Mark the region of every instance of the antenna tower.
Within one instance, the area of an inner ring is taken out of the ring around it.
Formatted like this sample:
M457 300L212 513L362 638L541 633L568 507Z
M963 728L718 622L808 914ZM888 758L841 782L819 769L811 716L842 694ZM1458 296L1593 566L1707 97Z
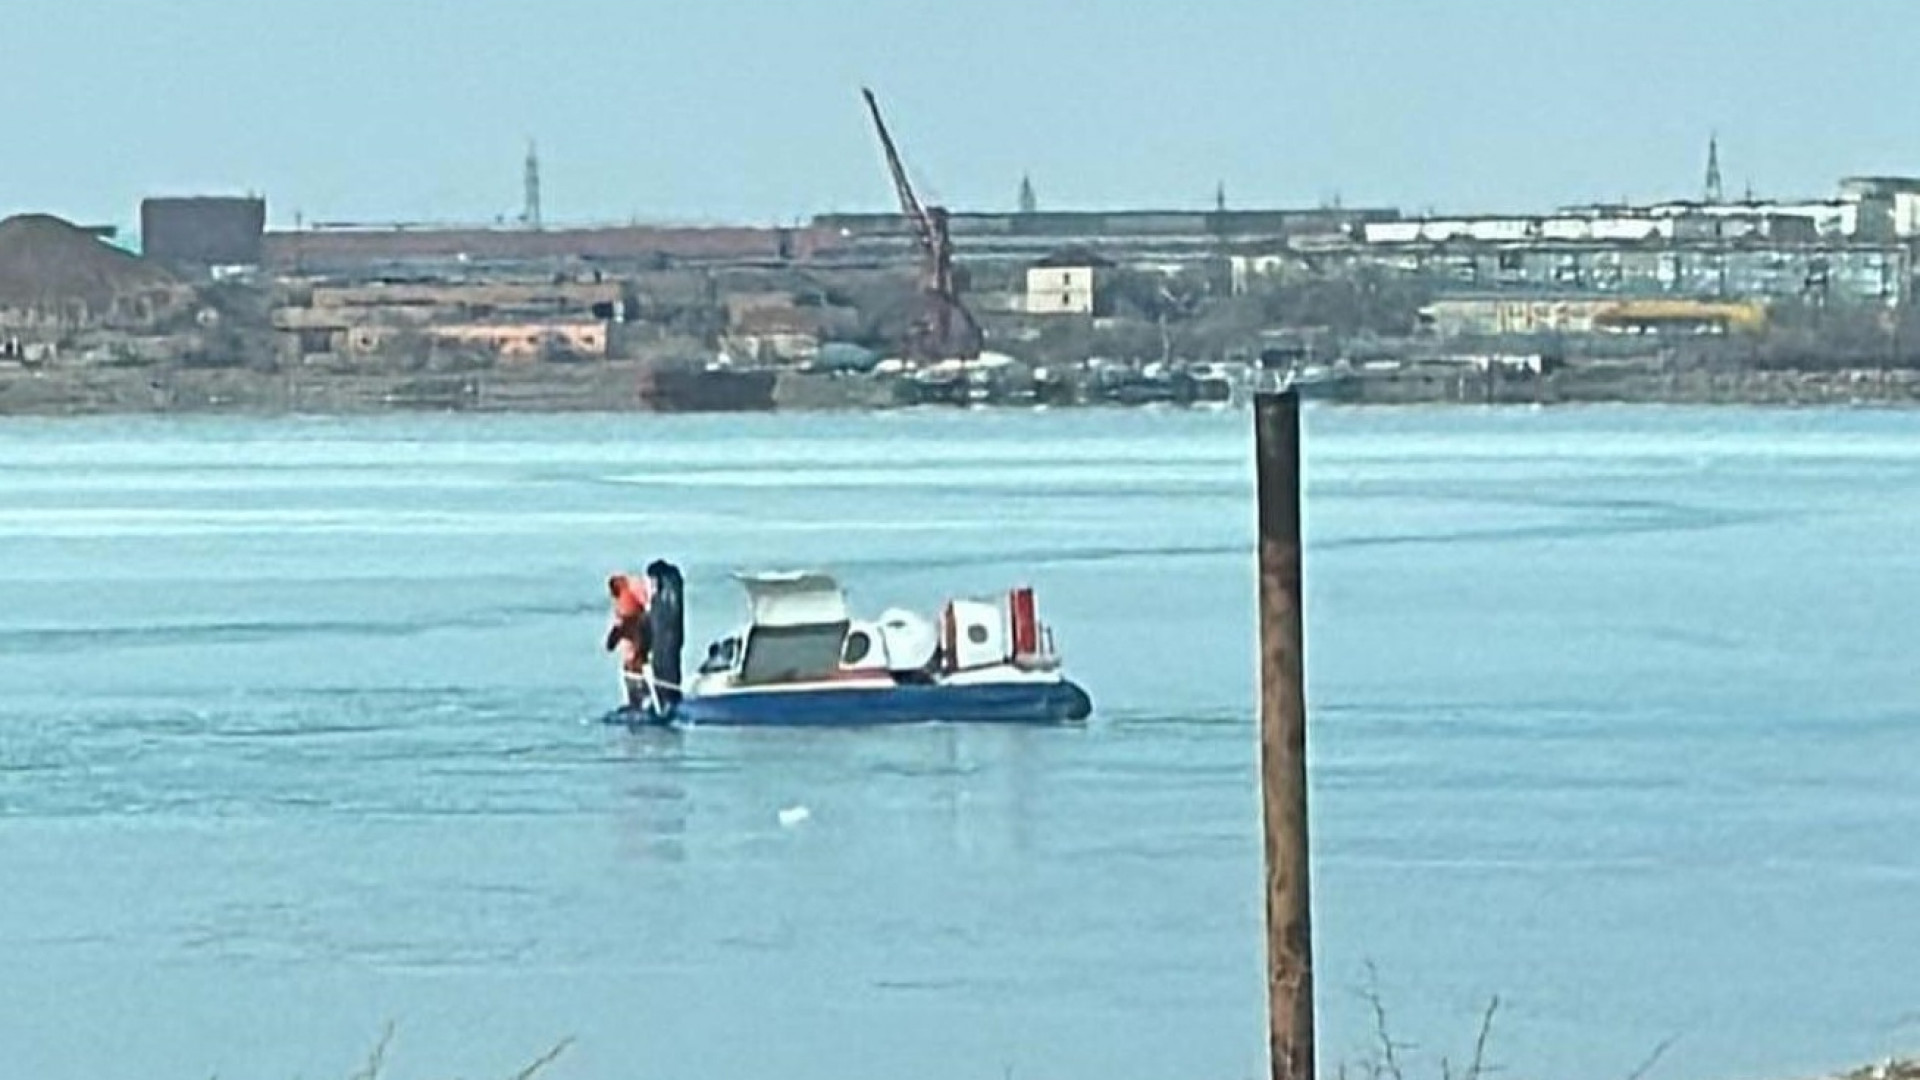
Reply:
M1717 204L1723 201L1724 195L1717 143L1717 134L1710 136L1705 183L1705 201L1710 204Z
M537 230L542 227L539 165L536 146L530 138L524 165L524 202L522 216L522 222L526 227Z

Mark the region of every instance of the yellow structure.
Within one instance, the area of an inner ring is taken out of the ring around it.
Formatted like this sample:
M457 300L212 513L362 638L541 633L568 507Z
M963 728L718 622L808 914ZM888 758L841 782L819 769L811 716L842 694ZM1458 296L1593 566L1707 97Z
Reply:
M490 352L504 360L536 360L549 350L601 358L608 352L608 330L603 322L553 322L500 324L468 324L416 327L412 328L374 325L355 326L345 332L345 348L350 354L365 355L379 352L400 335L413 334L444 345L462 345Z
M1441 336L1575 334L1601 333L1620 334L1717 334L1758 332L1766 326L1767 311L1763 303L1665 298L1483 296L1435 300L1421 309L1421 321Z
M1766 307L1760 303L1679 299L1644 299L1618 302L1593 315L1593 327L1600 332L1627 333L1691 332L1702 333L1754 332L1764 329L1767 319Z

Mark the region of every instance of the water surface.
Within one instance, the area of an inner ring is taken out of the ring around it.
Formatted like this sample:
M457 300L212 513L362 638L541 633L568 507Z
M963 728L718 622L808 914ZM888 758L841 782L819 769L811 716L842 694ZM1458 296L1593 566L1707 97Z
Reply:
M7 421L0 443L0 1073L47 1080L346 1076L392 1019L392 1076L506 1075L563 1036L578 1037L553 1077L1251 1078L1264 1070L1258 819L1254 767L1250 421L1246 413L1088 412L692 418L614 417ZM1411 1076L1464 1060L1488 995L1504 999L1491 1053L1510 1073L1615 1080L1675 1036L1654 1077L1773 1078L1920 1044L1920 853L1920 417L1882 412L1315 410L1309 414L1309 663L1323 1060L1363 1060L1372 1018L1357 993L1372 962ZM726 574L741 567L836 568L868 611L1029 580L1099 712L1084 729L629 733L595 724L616 693L602 637L604 574L664 555L686 568L695 641L720 631L740 610Z

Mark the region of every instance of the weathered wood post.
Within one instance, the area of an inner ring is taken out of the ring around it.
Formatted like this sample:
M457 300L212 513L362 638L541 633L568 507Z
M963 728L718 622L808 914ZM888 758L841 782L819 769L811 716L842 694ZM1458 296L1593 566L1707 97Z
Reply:
M1309 877L1308 810L1305 732L1300 425L1297 389L1258 392L1254 401L1258 543L1261 701L1260 750L1265 847L1270 1065L1272 1080L1313 1080L1315 1060Z

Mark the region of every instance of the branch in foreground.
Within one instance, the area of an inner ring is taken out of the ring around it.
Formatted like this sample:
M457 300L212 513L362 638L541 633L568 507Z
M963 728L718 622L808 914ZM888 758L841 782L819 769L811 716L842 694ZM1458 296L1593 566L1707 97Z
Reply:
M1647 1058L1629 1074L1626 1080L1642 1080L1655 1066L1667 1052L1679 1039L1678 1034L1667 1037L1657 1044Z
M396 1026L393 1020L389 1020L384 1027L382 1033L361 1068L351 1076L350 1080L378 1080L384 1068L386 1056L394 1037Z
M511 1080L531 1080L555 1061L575 1040L570 1036L561 1040L546 1052L515 1075Z

